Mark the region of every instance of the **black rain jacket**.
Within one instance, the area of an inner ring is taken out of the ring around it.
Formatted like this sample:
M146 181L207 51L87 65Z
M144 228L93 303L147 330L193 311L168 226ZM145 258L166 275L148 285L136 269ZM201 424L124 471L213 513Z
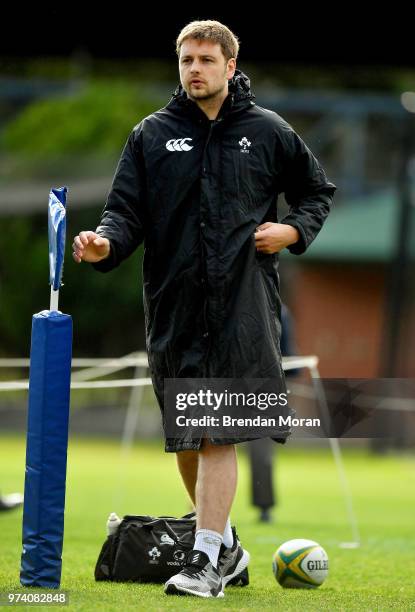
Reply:
M295 254L303 253L319 232L329 211L335 186L328 182L322 167L294 130L277 114L255 104L248 77L238 70L229 84L229 93L216 120L210 121L179 85L167 106L147 117L134 128L123 150L97 232L110 240L111 250L109 258L93 266L98 270L107 271L117 266L144 241L143 286L148 358L155 392L162 410L164 406L163 378L278 378L285 390L280 351L280 325L281 303L279 293L278 254L262 254L256 251L254 235L257 226L265 222L281 222L298 228L300 240L288 249ZM186 433L182 439L167 439L166 451L197 449L201 444ZM277 195L283 192L290 209L289 214L279 221L277 213ZM219 444L241 441L221 439L212 441Z

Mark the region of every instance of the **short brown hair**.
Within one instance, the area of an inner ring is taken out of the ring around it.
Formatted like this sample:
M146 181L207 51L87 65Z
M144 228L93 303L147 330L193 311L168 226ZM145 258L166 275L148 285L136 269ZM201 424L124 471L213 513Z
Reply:
M224 56L226 60L237 57L239 49L239 42L237 37L232 33L230 29L218 21L210 20L203 20L199 21L194 21L185 26L181 31L176 41L176 50L178 57L180 54L180 49L185 39L208 40L220 44Z

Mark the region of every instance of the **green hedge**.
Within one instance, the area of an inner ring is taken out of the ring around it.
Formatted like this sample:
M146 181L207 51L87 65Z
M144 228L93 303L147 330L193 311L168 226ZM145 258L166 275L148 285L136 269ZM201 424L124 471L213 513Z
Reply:
M111 154L119 150L120 143L126 140L126 136L142 118L161 106L164 103L140 92L145 87L135 83L106 80L91 81L75 91L68 90L67 94L36 101L29 105L11 122L4 128L2 145L6 152L39 159L47 160L52 156L85 155L93 153Z

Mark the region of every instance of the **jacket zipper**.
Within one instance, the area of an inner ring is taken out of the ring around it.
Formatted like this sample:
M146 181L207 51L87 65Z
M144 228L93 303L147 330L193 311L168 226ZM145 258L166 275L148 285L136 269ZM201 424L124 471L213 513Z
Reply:
M201 244L203 268L204 290L205 296L203 308L203 318L205 331L204 336L207 340L208 345L205 360L204 370L205 378L208 378L209 368L209 356L211 349L211 338L209 333L208 316L208 289L207 276L205 251L202 232L202 227L203 219L200 219L200 240ZM203 152L203 157L202 176L205 176L206 171L205 158L207 149L216 120L210 124L208 136L206 140Z

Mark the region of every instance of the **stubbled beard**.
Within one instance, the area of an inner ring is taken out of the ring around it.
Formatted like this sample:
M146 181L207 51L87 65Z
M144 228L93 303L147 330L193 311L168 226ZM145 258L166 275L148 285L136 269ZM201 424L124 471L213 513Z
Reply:
M209 93L204 93L196 91L197 96L192 94L194 93L190 93L190 86L187 94L190 99L197 100L208 100L212 99L216 97L223 91L223 87L221 87L213 91L207 92Z

